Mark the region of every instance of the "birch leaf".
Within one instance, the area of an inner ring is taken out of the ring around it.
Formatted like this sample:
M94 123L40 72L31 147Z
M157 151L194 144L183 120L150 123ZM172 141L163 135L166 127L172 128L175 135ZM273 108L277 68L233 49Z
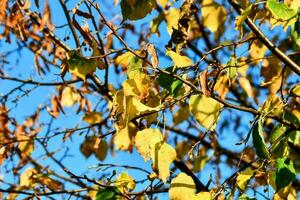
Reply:
M190 98L190 102L189 104L190 110L193 114L196 119L204 128L212 130L216 127L216 122L218 118L220 109L221 109L221 104L215 100L209 97L207 97L203 95L192 95Z

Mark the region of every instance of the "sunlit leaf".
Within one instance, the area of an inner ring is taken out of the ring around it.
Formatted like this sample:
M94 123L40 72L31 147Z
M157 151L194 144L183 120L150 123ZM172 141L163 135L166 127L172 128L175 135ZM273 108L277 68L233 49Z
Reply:
M283 3L279 2L276 0L267 0L267 8L270 10L274 17L281 20L288 20L296 16L297 12L297 10L295 10L289 7Z
M209 97L205 97L204 95L192 95L190 98L189 107L190 105L190 110L196 119L203 127L207 129L212 130L216 127L216 123L218 119L219 115L219 112L221 108L221 104L215 100Z
M255 93L253 88L249 80L245 77L240 77L239 80L238 80L241 87L246 93L249 98L253 98L255 97Z
M135 146L140 155L144 158L145 161L149 160L151 158L150 151L150 143L153 138L157 138L161 141L162 140L162 136L160 131L157 129L147 128L149 129L143 129L142 131L138 131L136 136L135 139Z
M70 87L65 87L62 92L61 104L66 107L71 107L78 101L79 97L78 93L72 88Z
M128 175L128 173L123 171L117 178L115 181L115 185L119 188L119 190L124 192L125 189L125 191L128 190L133 190L135 187L135 182L132 176Z
M175 67L182 68L187 67L193 65L193 63L187 56L183 56L178 53L175 52L171 50L167 50L165 54L171 58L173 62Z
M174 27L174 29L178 29L178 22L180 18L180 13L179 9L175 8L171 8L173 9L170 9L168 13L165 15L167 26L167 30L170 35L172 35L173 29Z
M294 87L292 91L293 93L294 94L298 96L300 96L300 84L299 84L295 87Z
M267 86L270 92L270 94L274 94L280 89L281 83L282 78L281 77L282 68L280 60L279 60L276 58L273 58L269 59L264 59L263 62L261 70L261 73L262 75L265 79L263 83L260 84L263 86Z
M180 173L174 178L172 180L170 184L169 194L170 200L177 200L192 199L195 195L195 184L192 178L186 174L184 173Z
M137 130L134 124L130 123L126 126L126 127L120 130L118 130L114 137L114 142L116 149L118 149L124 151L132 151L132 147L134 143L134 138L136 134Z
M90 74L95 71L98 65L98 64L97 60L93 59L89 59L82 56L77 52L76 51L72 51L68 53L68 58L66 62L69 68L69 71L84 80L85 80L87 75Z
M261 61L262 61L267 50L267 47L264 45L258 40L255 40L251 43L249 52L251 57L256 60L252 60L256 62L253 63L257 63Z
M166 184L167 179L170 175L169 169L171 164L176 158L176 152L174 148L165 142L163 142L160 138L156 137L158 138L152 138L150 142L150 153L152 161L152 166L155 172L158 172L159 178L161 178L164 183Z
M255 171L250 168L248 168L243 171L239 173L238 174L236 180L236 184L240 190L245 191L247 185L249 181L253 175Z
M149 77L145 74L137 74L134 78L125 80L122 85L123 87L125 97L126 96L135 96L139 98L140 99L145 99L149 96L151 81Z
M217 3L213 0L203 0L202 2L201 11L203 19L203 23L205 27L209 29L210 31L215 32L219 30L222 25L223 27L226 20L227 14L227 13L226 9L222 6Z
M269 95L265 102L264 103L260 108L260 110L267 114L273 114L277 116L281 116L283 112L284 104L280 98L275 94L273 95Z
M151 56L151 62L153 67L156 68L158 67L158 56L154 45L153 44L149 44L147 47L147 50L148 52Z

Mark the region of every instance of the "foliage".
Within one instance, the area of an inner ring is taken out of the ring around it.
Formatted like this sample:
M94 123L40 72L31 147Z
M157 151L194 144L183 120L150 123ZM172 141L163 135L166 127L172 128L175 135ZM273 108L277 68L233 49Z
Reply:
M53 1L1 0L0 5L1 84L0 99L0 149L1 179L0 199L91 199L95 200L152 199L192 200L203 199L299 199L300 143L300 61L299 57L300 43L300 0L239 1L231 0L125 0L103 1L81 0L75 1L59 0L59 5Z

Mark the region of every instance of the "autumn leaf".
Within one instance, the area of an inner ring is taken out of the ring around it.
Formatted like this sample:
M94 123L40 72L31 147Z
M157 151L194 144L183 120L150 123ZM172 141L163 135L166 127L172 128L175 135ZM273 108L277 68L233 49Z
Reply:
M134 96L142 100L142 99L146 99L149 95L150 91L151 81L149 77L145 74L137 74L134 78L128 79L123 82L122 87L123 85L124 95L127 96Z
M227 13L225 8L212 0L203 0L202 2L201 11L203 19L203 23L205 27L207 27L210 31L215 32L220 31L221 27L224 26L226 19Z
M165 142L161 141L161 139L157 137L158 138L152 138L150 142L150 153L152 161L152 167L155 172L158 172L159 178L161 178L164 183L166 184L167 179L170 175L169 169L171 164L176 158L176 152L174 148Z
M70 52L69 52L67 57L68 57L67 61L66 62L69 68L69 71L84 80L85 80L87 75L92 73L92 72L96 71L98 64L97 60L93 59L89 59L82 56L77 52L75 50Z
M132 152L132 147L134 143L134 139L137 132L137 130L134 124L130 123L124 128L120 130L117 130L117 131L114 137L114 142L116 149L124 151L128 151Z
M65 87L62 92L61 104L66 107L71 107L78 101L79 97L78 93L74 90L74 88L69 87Z
M97 112L92 112L85 114L85 116L83 117L83 121L88 122L86 123L93 124L100 123L102 119L101 113Z
M115 181L115 187L116 185L118 189L123 193L124 193L129 190L129 191L134 190L135 186L135 182L132 176L128 175L128 173L123 171L117 178Z
M142 0L134 1L122 0L121 3L121 8L123 17L123 21L128 20L126 19L132 20L136 20L144 18L148 13L150 13L155 6L156 4L155 0Z
M155 48L153 44L149 44L147 47L147 50L148 52L151 56L151 62L153 67L156 68L158 67L158 56Z
M151 158L150 155L150 145L151 139L156 138L160 138L158 139L162 140L162 136L159 130L157 129L153 129L147 128L149 129L143 129L142 131L138 131L136 136L135 139L135 146L140 155L144 158L145 161L149 160Z
M245 191L247 185L249 181L252 177L253 176L255 171L250 168L248 168L242 171L243 172L238 173L236 180L236 184L240 190Z
M170 200L177 200L192 199L195 195L195 191L196 189L195 184L192 178L186 174L184 173L180 173L174 178L172 180L170 184L169 194L170 198Z
M203 95L191 95L189 104L190 110L196 119L203 127L207 129L212 130L216 127L216 123L218 119L220 110L221 108L221 104L215 100L209 97L207 97Z
M152 162L152 166L155 172L157 172L159 176L163 181L165 183L166 183L166 179L170 176L169 169L170 165L176 158L176 152L174 148L165 142L163 141L163 137L160 131L157 129L148 128L141 131L138 131L136 136L135 139L135 145L139 154L143 157L145 161L149 160L151 158Z
M176 67L181 68L188 67L193 65L193 63L187 56L183 56L171 50L167 50L166 53L167 57L168 55L172 60L175 66Z
M184 173L180 173L174 178L172 180L170 184L169 194L170 200L184 200L188 199L193 200L211 200L212 198L212 196L210 192L200 192L196 194L195 184L192 178L186 174Z

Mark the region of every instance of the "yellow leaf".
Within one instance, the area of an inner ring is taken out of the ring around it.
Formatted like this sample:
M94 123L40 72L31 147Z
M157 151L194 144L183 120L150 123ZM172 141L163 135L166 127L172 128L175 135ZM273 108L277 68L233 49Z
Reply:
M216 127L216 123L219 116L219 112L221 108L221 104L215 100L209 97L207 97L203 95L192 95L190 98L190 102L189 107L190 105L190 110L193 114L197 121L205 128L211 130L215 128Z
M185 173L181 173L171 180L169 192L170 200L185 200L192 199L195 195L195 184L192 178L186 174Z
M159 176L165 184L167 179L170 175L169 169L171 164L176 158L176 152L174 148L165 142L163 142L160 138L156 137L158 138L152 138L150 142L150 147L151 153L150 151L152 162L152 166L154 171L157 172Z
M34 178L34 176L37 172L37 170L33 168L29 168L25 170L20 176L20 185L22 186L31 187L35 185Z
M292 91L295 95L300 96L300 84L299 84L295 87L294 87Z
M255 171L250 168L248 168L243 171L239 173L238 174L238 175L236 179L236 184L240 190L244 191L246 187L248 182L253 175Z
M33 138L30 137L26 135L18 135L17 138L17 140L22 141L18 143L18 149L20 150L21 156L22 158L26 158L28 156L33 152L34 148L34 142Z
M255 96L254 90L249 80L245 77L240 77L238 81L239 81L239 83L242 88L246 93L248 97L252 98L256 97Z
M170 57L174 63L175 67L180 67L178 68L187 67L193 65L193 63L187 56L183 56L171 50L167 50L166 53L166 55Z
M261 75L264 76L265 79L263 83L260 84L263 86L267 86L270 92L270 94L274 94L280 89L281 83L282 77L281 79L281 74L282 70L281 63L278 59L274 58L270 58L272 59L264 59L262 65L261 71Z
M282 114L284 106L284 104L280 98L275 94L273 95L269 95L265 102L264 103L259 109L259 110L265 112L263 113L273 114L277 116L280 116Z
M75 90L73 88L69 87L65 87L62 92L61 104L66 107L72 107L78 100L79 96Z
M163 7L164 8L167 4L169 0L157 0L157 3Z
M225 99L226 96L229 91L229 77L226 75L222 75L222 76L218 78L215 86L214 89L219 95L221 99Z
M133 190L135 187L135 182L133 178L129 175L128 174L128 173L123 171L117 178L115 182L115 185L119 188L122 193L124 193L129 190Z
M70 51L67 55L67 60L66 62L69 68L69 71L84 80L85 80L87 75L95 71L99 63L98 61L92 58L86 58L82 56L76 51L74 50L75 51Z
M165 15L167 26L167 30L170 35L172 35L173 29L173 28L177 30L178 30L178 22L180 18L180 13L179 9L173 8Z
M141 131L138 131L136 136L135 139L135 146L140 155L144 158L145 162L146 161L150 159L150 145L151 139L156 138L157 138L161 141L163 140L162 135L159 129L148 128Z
M250 51L250 55L253 59L257 59L257 61L253 63L257 63L261 61L264 57L265 53L267 49L268 48L264 45L258 40L255 40L251 43L249 53Z
M213 199L211 193L209 192L201 192L197 194L191 199L194 200L212 200Z
M123 68L127 69L127 66L128 68L130 58L134 57L134 54L130 53L132 52L127 52L125 53L120 55L116 58L114 63L117 65L119 65Z
M87 113L83 118L83 121L88 122L86 123L93 124L100 123L102 119L101 114L102 113L96 112L89 112L91 113Z
M156 113L159 111L162 106L160 105L155 107L151 107L144 104L138 99L132 96L124 96L124 92L122 91L118 91L115 95L113 101L111 114L113 118L115 118L118 128L121 129L125 127L131 120L138 116L145 114Z
M226 19L227 13L225 8L212 0L203 0L201 10L203 18L203 25L211 31L213 32L217 32L222 26L224 26Z
M149 96L151 80L150 79L146 74L140 74L135 77L136 78L130 79L125 80L122 85L123 87L125 97L126 96L135 96L139 98L140 99L145 99Z
M117 130L117 132L114 137L114 142L116 149L118 149L124 151L132 151L132 147L134 142L134 138L136 134L137 130L134 124L133 123L129 123L126 127L120 130Z

